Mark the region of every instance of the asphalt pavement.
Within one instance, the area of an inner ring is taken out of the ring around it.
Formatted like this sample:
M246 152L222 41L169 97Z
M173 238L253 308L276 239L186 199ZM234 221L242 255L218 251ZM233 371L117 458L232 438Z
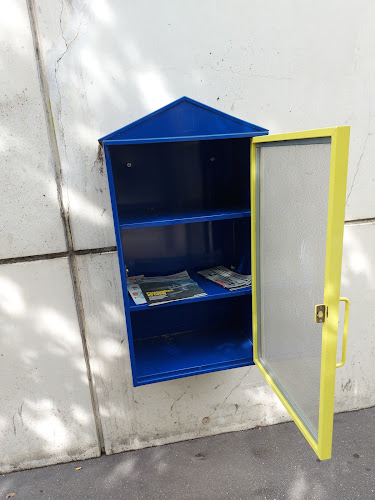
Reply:
M14 500L112 500L194 500L289 499L294 500L325 499L330 500L375 499L375 407L368 409L335 415L333 447L333 459L326 461L319 461L294 424L288 423L238 432L229 433L162 446L134 451L82 461L11 473L0 476L0 499L5 499L8 494L15 493Z

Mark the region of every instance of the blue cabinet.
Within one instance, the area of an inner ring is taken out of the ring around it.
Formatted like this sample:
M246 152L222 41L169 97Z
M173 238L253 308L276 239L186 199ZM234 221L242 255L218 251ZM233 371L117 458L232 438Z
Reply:
M111 197L118 252L134 386L192 375L253 364L251 297L251 287L235 291L229 291L201 277L196 271L221 264L244 274L251 274L250 229L250 137L268 134L267 130L225 114L188 98L184 97L131 124L100 139L104 147ZM127 293L126 277L142 274L149 276L172 274L186 269L208 295L152 307L135 304Z

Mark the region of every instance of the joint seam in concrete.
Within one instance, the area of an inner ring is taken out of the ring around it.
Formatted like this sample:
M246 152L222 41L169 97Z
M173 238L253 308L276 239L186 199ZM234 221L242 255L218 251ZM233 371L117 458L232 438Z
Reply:
M0 265L7 264L12 264L25 262L29 262L43 260L49 260L61 258L65 257L69 257L69 253L66 251L64 252L59 252L47 254L39 254L35 255L14 257L8 258L0 259ZM77 250L73 251L74 254L79 256L82 255L100 254L116 252L117 248L115 247L108 247L91 249Z
M77 255L88 255L92 254L109 253L117 252L117 247L115 246L111 246L113 247L105 247L101 248L89 249L76 250L73 252Z
M367 224L371 224L375 223L375 218L366 218L362 219L357 219L353 220L345 221L345 225L354 225Z
M52 110L50 107L50 95L49 88L41 53L39 40L37 19L35 9L35 4L34 0L27 0L30 22L31 31L33 39L36 61L44 107L49 138L55 172L55 179L58 199L63 226L65 239L67 248L66 255L68 259L74 297L82 344L83 351L86 367L91 400L93 411L98 442L101 451L104 452L104 444L103 431L99 412L99 408L95 388L95 382L91 370L88 346L86 335L86 326L84 310L77 263L76 255L74 248L69 214L65 210L62 192L62 170L56 135L54 128Z

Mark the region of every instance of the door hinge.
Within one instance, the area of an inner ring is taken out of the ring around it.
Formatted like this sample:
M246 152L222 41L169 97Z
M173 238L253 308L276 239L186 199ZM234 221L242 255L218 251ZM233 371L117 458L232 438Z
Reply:
M315 322L317 323L321 323L325 322L326 314L326 312L328 317L328 307L327 307L323 304L319 304L315 306Z

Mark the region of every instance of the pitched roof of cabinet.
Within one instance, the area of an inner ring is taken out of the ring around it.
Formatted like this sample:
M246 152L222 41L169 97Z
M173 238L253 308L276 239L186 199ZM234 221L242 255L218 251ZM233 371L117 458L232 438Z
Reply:
M99 142L103 141L107 144L138 143L169 142L242 137L249 137L268 134L268 130L234 117L186 97L182 97L162 108L116 131L101 138Z

